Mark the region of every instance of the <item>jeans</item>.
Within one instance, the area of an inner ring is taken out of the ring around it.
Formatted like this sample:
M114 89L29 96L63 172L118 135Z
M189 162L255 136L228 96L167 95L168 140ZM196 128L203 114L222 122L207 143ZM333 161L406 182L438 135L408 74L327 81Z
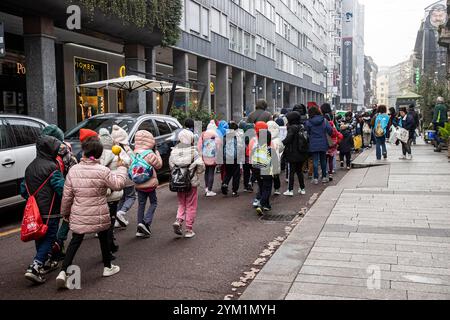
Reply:
M124 193L122 198L119 203L118 206L117 210L125 212L125 213L129 211L133 205L136 199L136 194L134 185L129 187L126 187L123 189Z
M69 245L67 249L65 258L63 262L61 270L66 272L68 267L72 264L74 258L84 238L84 234L73 233L72 238ZM108 230L103 230L105 231L98 232L98 237L100 244L103 262L105 267L111 268L111 256L110 249L108 241Z
M192 230L193 225L196 217L198 204L198 196L197 187L192 187L191 191L187 192L181 192L177 193L178 202L177 219L184 221L186 220L186 229Z
M237 192L239 188L240 180L240 165L238 164L227 164L225 170L226 173L224 178L223 183L224 184L228 185L230 182L232 178L233 180L232 192Z
M258 181L258 183L260 191L260 206L268 208L271 208L270 203L270 198L272 191L272 186L273 178L272 176L260 175Z
M318 173L319 165L319 161L321 166L322 174L322 178L326 178L327 177L326 162L326 152L314 152L312 153L313 159L313 169L314 179L318 179L319 177L319 171Z
M293 191L294 189L294 185L295 175L296 173L299 181L299 184L301 189L305 189L305 186L303 172L303 162L290 162L289 165L290 169L289 176L289 191Z
M405 157L407 153L411 155L411 145L413 140L410 136L407 142L408 143L401 142L402 144L402 152Z
M50 218L48 221L48 228L47 232L44 237L40 239L35 241L36 253L34 260L34 262L42 266L48 259L51 253L53 245L56 241L60 218ZM45 223L46 219L43 219Z
M215 165L213 166L206 166L205 173L205 185L207 190L212 191L213 188L215 171L216 166Z
M155 211L157 207L157 199L156 190L150 192L138 191L140 190L137 191L138 197L138 201L137 220L138 224L140 223L144 223L150 225L151 225ZM144 215L145 207L147 202L148 197L150 201L150 205L144 217Z
M381 161L382 155L387 154L386 143L386 137L384 136L382 137L376 137L376 158Z

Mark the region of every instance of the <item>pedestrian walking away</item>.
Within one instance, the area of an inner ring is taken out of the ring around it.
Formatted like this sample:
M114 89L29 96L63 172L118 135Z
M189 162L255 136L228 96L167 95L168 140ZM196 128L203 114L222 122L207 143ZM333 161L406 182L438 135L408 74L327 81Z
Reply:
M202 133L199 139L197 147L198 148L198 152L201 156L204 163L206 167L205 174L205 197L211 197L216 196L216 194L213 190L215 170L217 163L218 152L222 147L222 140L219 136L217 132L217 127L212 123L210 123L207 128L207 130Z
M411 146L415 132L416 127L415 124L414 116L410 111L409 114L406 108L407 107L401 107L399 110L400 119L399 122L399 126L407 130L409 134L407 142L401 141L402 147L402 152L403 156L399 158L401 159L399 160L411 160L412 158L412 153Z
M25 170L25 175L20 188L20 192L23 198L26 199L33 195L37 203L42 220L47 224L48 229L45 235L39 239L35 241L36 255L26 271L25 278L35 283L40 284L47 281L43 275L57 268L57 263L52 257L52 248L57 239L57 235L61 214L60 216L61 198L63 193L64 183L64 177L60 170L56 158L60 149L61 142L54 137L43 135L37 139L36 146L36 157Z
M306 123L306 129L308 134L309 140L309 151L312 155L313 159L313 168L314 172L313 183L318 185L319 175L319 164L320 164L322 175L322 182L326 183L329 181L327 177L326 160L326 153L329 147L327 135L332 135L332 129L330 125L323 116L318 108L313 106L308 111L309 119Z
M351 167L351 153L354 146L353 133L355 126L355 122L353 118L353 114L351 111L346 113L344 120L340 123L340 130L343 136L343 138L340 143L338 148L339 152L341 167L342 169L344 166L344 158L345 160L345 164L348 171Z
M232 187L232 196L238 196L238 191L240 183L241 170L241 166L245 161L245 145L243 133L239 130L238 126L235 122L231 121L229 125L229 129L227 132L223 141L223 162L225 165L225 174L221 189L223 195L228 195L228 186L232 179L233 180Z
M189 184L184 191L177 192L178 203L177 218L173 225L174 232L178 235L183 236L183 224L185 221L186 231L183 237L190 238L195 237L195 233L193 230L193 226L197 215L198 199L198 194L197 190L200 183L200 176L205 170L205 165L194 145L194 135L189 130L182 130L179 134L179 143L172 149L169 161L170 170L184 168L188 170L185 170Z
M337 154L337 149L340 142L343 138L343 136L336 128L334 123L331 119L329 113L324 116L329 123L332 128L332 134L330 137L333 143L333 145L329 146L326 156L327 156L328 174L329 180L331 181L333 180L334 160Z
M135 187L138 195L137 228L136 237L143 238L148 238L151 234L151 226L157 206L157 196L156 191L159 183L157 177L157 170L161 169L162 165L162 159L159 153L155 148L156 143L154 137L149 131L143 130L138 130L135 136L135 151L136 157L140 157L145 163L142 164L142 168L149 171L149 176L144 179L141 183L136 183ZM148 198L150 202L150 206L145 213L145 209ZM133 160L129 171L131 171L136 160Z
M381 158L387 159L387 153L386 144L387 132L390 118L387 114L387 108L384 104L377 107L378 113L375 119L373 133L375 137L376 145L376 159L381 161Z
M101 165L99 159L103 153L103 146L98 137L93 136L85 140L82 144L82 149L83 155L80 163L74 166L69 172L66 179L63 196L61 203L61 213L66 220L69 220L72 233L72 238L67 249L60 273L56 279L57 288L67 288L67 268L71 265L78 250L86 234L98 233L104 268L103 271L103 276L112 276L120 271L119 267L111 264L111 251L108 240L108 231L111 225L111 221L107 198L108 189L115 191L119 191L124 188L126 181L127 169L120 160L118 166L116 173L112 173L110 169Z
M435 152L441 152L443 142L439 134L439 128L444 128L446 123L448 122L448 108L443 97L438 97L436 101L436 104L434 108L432 123L433 127L436 132L435 137Z

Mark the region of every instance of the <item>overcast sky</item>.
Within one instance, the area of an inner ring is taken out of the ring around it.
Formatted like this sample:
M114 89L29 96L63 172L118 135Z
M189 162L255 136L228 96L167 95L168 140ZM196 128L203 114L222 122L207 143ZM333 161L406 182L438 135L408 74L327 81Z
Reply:
M373 57L377 66L392 66L407 59L413 51L418 29L421 21L424 17L424 8L436 2L436 0L359 0L365 7L365 54Z

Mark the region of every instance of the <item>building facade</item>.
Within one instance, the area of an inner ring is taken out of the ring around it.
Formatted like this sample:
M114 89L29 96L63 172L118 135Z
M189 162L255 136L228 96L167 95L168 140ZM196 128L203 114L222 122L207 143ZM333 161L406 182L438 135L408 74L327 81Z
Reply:
M343 12L342 57L341 106L343 109L357 111L363 110L364 102L364 6L360 4L357 0L343 0Z
M364 69L364 90L365 94L364 99L364 105L366 109L369 109L372 104L377 104L377 87L378 67L375 63L372 57L368 56L365 56Z
M385 67L381 67L379 70L377 77L377 104L380 105L384 105L388 106L389 104L389 68Z
M160 75L175 75L180 78L199 82L203 85L207 85L207 91L202 97L193 95L176 97L175 107L188 109L199 105L217 114L220 118L237 121L254 110L256 99L266 99L271 112L279 111L284 107L292 107L296 104L312 102L323 103L326 90L326 73L327 53L326 40L328 36L327 27L327 4L325 0L200 0L183 0L183 15L180 26L182 32L178 44L170 48L157 48L156 53L156 73ZM156 104L163 110L167 96Z

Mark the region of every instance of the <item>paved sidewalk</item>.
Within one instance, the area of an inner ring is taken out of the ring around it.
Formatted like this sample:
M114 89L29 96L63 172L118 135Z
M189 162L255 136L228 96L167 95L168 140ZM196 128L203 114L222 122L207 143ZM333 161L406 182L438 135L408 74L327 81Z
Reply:
M245 300L276 299L450 299L450 166L446 152L434 153L432 147L419 141L417 146L413 146L413 161L398 160L401 154L401 147L388 145L389 159L380 161L383 165L375 166L375 150L366 151L354 162L361 167L365 164L371 166L350 171L337 186L327 188L306 216L272 257L240 298Z

